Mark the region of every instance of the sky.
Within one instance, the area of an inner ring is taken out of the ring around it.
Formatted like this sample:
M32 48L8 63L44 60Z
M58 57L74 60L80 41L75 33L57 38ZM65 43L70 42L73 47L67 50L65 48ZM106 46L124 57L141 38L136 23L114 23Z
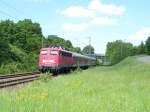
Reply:
M149 4L150 4L150 0L0 0L0 20L10 19L16 22L19 20L28 19L32 19L32 21L40 23L42 30L44 36L51 35L57 35L72 42L74 46L82 48L90 43L89 41L91 40L91 44L95 49L95 53L105 53L107 43L113 41L118 40L122 40L126 42L130 42L137 46L141 41L145 41L150 34L150 12L149 14L150 9Z

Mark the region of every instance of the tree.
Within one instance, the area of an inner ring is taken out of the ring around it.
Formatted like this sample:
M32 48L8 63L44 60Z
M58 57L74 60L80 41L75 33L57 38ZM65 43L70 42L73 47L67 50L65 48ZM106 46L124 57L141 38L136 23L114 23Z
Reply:
M143 42L143 40L140 45L138 47L138 54L145 54L145 46Z
M16 27L14 22L9 20L4 20L6 21L1 21L0 24L0 32L2 36L3 34L3 38L9 42L12 43L14 41L14 37L16 32Z
M10 37L12 36L14 32L13 29L14 23L12 21L8 20L4 21L1 21L0 24L0 65L3 63L8 62L11 58L10 59L11 56L9 44L9 40L12 39Z
M0 36L0 65L6 61L9 61L10 57L9 59L10 53L10 48L8 42L9 41L6 41L2 35L1 33Z
M126 43L121 40L119 40L112 42L108 42L107 46L106 53L107 60L111 62L111 64L115 64L122 60L123 59L128 56L133 55L132 53L133 47L134 46L130 43Z
M150 35L146 41L145 47L146 51L147 54L150 55Z
M58 46L65 47L69 47L70 42L67 46L66 43L66 41L62 38L61 38L56 35L48 35L47 40L46 38L47 43L46 41L46 46Z
M75 48L74 52L81 53L82 53L81 48L79 47L75 47L74 50Z
M82 51L83 54L94 54L94 48L90 45L88 45L84 47Z
M137 46L133 46L131 50L131 56L138 55L139 53L139 47Z
M81 49L78 47L73 47L73 46L70 40L66 40L62 38L57 36L58 35L48 35L48 37L46 39L46 46L60 46L66 48L67 50L79 53L81 53Z
M80 53L81 55L82 52L80 47L74 47L69 50L73 52Z
M16 22L16 28L17 28L15 36L16 38L14 43L13 44L21 48L27 52L28 53L32 52L33 51L38 51L41 46L41 42L42 38L43 37L41 28L39 24L37 23L33 23L30 19L26 19L21 21L20 20L17 24Z

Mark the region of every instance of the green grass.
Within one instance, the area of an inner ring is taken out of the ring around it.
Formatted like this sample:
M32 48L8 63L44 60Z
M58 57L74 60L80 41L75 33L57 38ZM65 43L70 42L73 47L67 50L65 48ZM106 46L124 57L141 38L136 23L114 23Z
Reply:
M0 112L150 112L150 94L149 96L150 90L150 64L142 63L136 61L134 56L126 59L122 62L114 66L110 67L99 67L88 69L88 70L76 73L76 72L69 75L61 76L51 79L47 82L40 81L36 81L21 89L10 90L6 90L0 91Z

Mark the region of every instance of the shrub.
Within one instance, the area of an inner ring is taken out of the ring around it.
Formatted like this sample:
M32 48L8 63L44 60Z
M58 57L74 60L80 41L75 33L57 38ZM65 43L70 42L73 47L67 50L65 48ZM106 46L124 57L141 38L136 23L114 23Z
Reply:
M48 82L52 77L52 75L47 72L47 73L42 74L39 79L43 82Z
M148 40L147 38L145 46L146 50L146 52L149 56L150 54L150 37L148 37Z
M75 68L75 72L74 70L73 73L77 74L83 71L82 70L79 66L76 70Z

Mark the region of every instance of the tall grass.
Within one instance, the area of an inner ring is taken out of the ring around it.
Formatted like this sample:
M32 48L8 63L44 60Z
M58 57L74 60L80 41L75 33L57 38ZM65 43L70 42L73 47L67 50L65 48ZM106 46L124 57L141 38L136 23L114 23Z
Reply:
M114 66L110 67L99 67L93 68L80 72L76 72L69 75L61 76L56 77L51 79L47 82L40 81L36 81L28 85L21 89L7 90L0 90L0 111L3 112L149 112L150 110L150 64L141 63L137 62L133 57L127 59L120 63Z

